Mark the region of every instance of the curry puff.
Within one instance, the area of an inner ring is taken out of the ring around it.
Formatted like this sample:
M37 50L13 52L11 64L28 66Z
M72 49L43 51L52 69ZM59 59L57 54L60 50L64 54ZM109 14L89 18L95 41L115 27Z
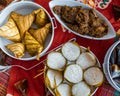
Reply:
M24 56L24 50L25 52L24 44L22 43L12 43L14 44L10 44L6 45L6 48L12 52L16 58L20 58Z
M34 39L36 38L32 37L32 35L28 32L26 30L25 35L24 41L25 43L26 49L31 56L33 56L37 55L37 58L35 59L39 60L39 56L43 49L43 45L39 44L40 43L36 40Z
M25 31L27 31L31 26L35 18L35 16L34 12L30 13L31 14L23 15L15 12L11 12L10 16L11 16L17 25L20 31L21 39L23 39Z
M38 27L42 27L45 26L46 22L47 24L49 20L47 15L43 9L41 8L35 11L36 16L35 23Z
M0 28L0 36L4 37L5 38L14 42L19 42L20 40L20 36L19 31L13 19L11 18L9 18L7 22L2 26Z
M47 23L44 27L37 29L30 29L29 31L32 35L40 44L44 45L45 40L47 36L50 31L51 27L51 23Z

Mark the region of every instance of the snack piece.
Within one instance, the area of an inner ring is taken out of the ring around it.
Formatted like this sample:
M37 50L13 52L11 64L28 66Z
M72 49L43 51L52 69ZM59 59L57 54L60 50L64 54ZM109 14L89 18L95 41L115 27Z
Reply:
M96 63L96 59L94 55L93 55L89 52L83 52L85 53L81 53L81 54L76 61L76 64L80 65L82 68L83 69L87 69L87 68L95 65Z
M74 85L73 84L72 91L72 95L75 96L90 96L90 91L91 93L90 87L83 81L78 83Z
M80 54L80 48L78 44L73 42L68 42L63 45L61 51L62 49L62 53L65 58L70 61L73 61L77 59Z
M15 23L12 18L9 18L7 22L6 21L6 25L5 23L4 25L0 27L0 36L4 37L5 38L14 42L20 42L20 36L19 31Z
M22 79L24 80L21 80L15 83L14 85L18 91L23 95L21 96L27 96L27 92L26 94L28 86L28 81L26 79Z
M11 12L10 16L11 16L17 25L20 31L21 39L23 39L24 35L25 32L28 31L28 30L32 24L35 18L35 16L34 12L30 13L31 14L23 15L15 12Z
M51 23L47 23L44 27L37 29L30 29L29 31L33 36L40 44L44 45L45 41L45 40L47 36L50 31L51 25Z
M72 65L67 66L64 72L64 78L68 81L72 83L76 83L80 82L83 78L83 73L82 69L79 65L75 64L70 64Z
M116 21L120 21L120 6L114 5L113 4L113 9L114 17Z
M41 8L37 10L35 10L39 13L36 14L36 17L35 21L36 25L38 25L40 27L46 26L44 25L49 22L48 16L47 15L43 9ZM35 13L36 13L37 12L35 12Z
M40 43L33 38L35 37L31 37L33 36L28 32L26 30L24 40L26 48L26 49L31 56L33 56L37 55L37 58L35 59L39 60L39 56L40 54L43 50L43 45L39 44Z
M118 64L112 64L111 66L112 72L111 73L111 77L116 79L119 78L120 75L120 68ZM120 81L119 79L118 80Z
M55 92L56 96L72 96L71 91L71 86L67 84L60 84L55 90Z
M20 43L12 43L14 44L9 44L5 46L5 47L13 53L16 58L20 58L24 56L24 50L25 52L24 44Z
M54 52L56 51L49 53L47 57L47 66L52 69L59 70L63 70L65 67L66 63L66 59L64 58L60 52Z
M50 69L48 69L45 75L46 75L45 78L45 82L48 87L52 89L53 89L59 85L63 80L62 72Z
M97 67L90 67L92 68L88 68L84 73L84 78L87 83L87 84L98 87L99 86L103 83L104 77L102 71Z

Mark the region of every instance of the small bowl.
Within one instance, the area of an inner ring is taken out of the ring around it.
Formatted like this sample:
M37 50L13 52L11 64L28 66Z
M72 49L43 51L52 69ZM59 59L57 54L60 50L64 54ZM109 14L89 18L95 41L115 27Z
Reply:
M48 50L52 43L54 36L54 27L52 19L48 12L47 12L45 8L40 5L30 1L19 1L21 2L16 2L11 4L8 6L1 12L0 17L0 26L1 26L6 23L11 12L14 11L21 14L28 14L32 12L34 10L39 9L37 8L42 8L46 13L47 14L52 25L52 32L49 33L46 40L44 45L44 49L40 55L40 57L44 55L44 53ZM21 58L17 58L9 51L4 47L8 44L14 43L12 42L11 41L4 38L0 37L0 47L4 53L5 53L9 56L16 59L23 60L31 60L36 59L36 56L31 57L33 56L31 56L26 52L24 56Z
M112 87L120 92L120 88L113 79L111 75L110 66L111 68L110 63L110 58L114 49L115 49L118 44L120 44L120 40L116 42L108 49L108 50L105 56L103 66L104 73L108 81Z
M91 86L92 91L90 96L93 96L95 94L99 87L97 87ZM91 54L95 56L96 60L97 61L96 66L101 69L101 65L98 59L92 51L90 51ZM49 69L47 65L44 67L44 79L46 76L46 71ZM53 90L49 87L46 86L50 92L51 92L53 96L55 96L55 94ZM82 46L80 46L82 52L84 52L88 49L86 47ZM61 47L53 51L60 51L62 47L61 45ZM68 60L69 64L74 63L70 61L69 61ZM66 83L68 81L64 80L63 82Z
M70 7L75 6L82 6L82 8L91 9L92 9L92 8L84 4L77 1L68 0L62 1L64 0L54 0L49 2L49 6L51 11L55 17L59 22L60 23L67 29L71 32L81 37L89 39L100 40L105 40L113 38L117 35L116 34L114 30L114 29L111 24L104 15L103 15L98 11L94 9L97 14L101 20L103 20L108 26L108 33L102 37L98 38L86 35L79 34L79 33L74 31L68 27L65 23L65 22L62 21L64 20L61 20L60 16L56 14L55 13L53 10L54 6L58 6L56 5L61 6L66 6L64 5L68 6L72 6Z

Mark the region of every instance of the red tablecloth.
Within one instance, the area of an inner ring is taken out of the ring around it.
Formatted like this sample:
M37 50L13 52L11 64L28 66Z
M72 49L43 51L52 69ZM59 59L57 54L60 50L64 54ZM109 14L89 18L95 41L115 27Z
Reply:
M41 58L40 61L32 60L34 61L23 61L12 59L12 61L10 62L14 65L18 65L22 66L26 68L26 70L21 69L23 68L17 67L12 67L10 74L10 78L8 84L7 93L16 96L21 96L17 90L15 89L14 84L15 83L18 81L26 78L28 81L28 87L27 96L45 96L44 78L43 74L35 79L33 77L40 72L38 71L41 70L44 68L44 64L41 62L47 57L45 56ZM110 46L114 43L114 39L107 40L103 40L99 41L87 39L77 36L72 33L67 32L69 31L63 32L62 31L61 25L57 22L57 29L55 29L55 36L52 44L49 50L51 50L56 47L64 43L73 38L76 38L77 42L81 45L87 47L89 46L91 50L98 58L102 66L104 58L107 51ZM113 3L119 5L120 5L120 1L118 0L95 0L99 3L103 1L104 3L108 4L108 7L103 9L100 9L100 5L99 8L96 4L97 7L95 8L98 10L106 16L110 21L114 27L116 31L120 28L120 22L116 22L113 17L112 5ZM95 96L120 96L120 93L119 93L110 86L106 80L101 87L98 90L95 94ZM49 8L48 3L50 0L35 0L33 1L43 6L50 14L53 17L52 13L51 13ZM34 66L37 65L36 67L31 67ZM7 59L9 59L11 60L10 58ZM89 0L91 1L93 0Z

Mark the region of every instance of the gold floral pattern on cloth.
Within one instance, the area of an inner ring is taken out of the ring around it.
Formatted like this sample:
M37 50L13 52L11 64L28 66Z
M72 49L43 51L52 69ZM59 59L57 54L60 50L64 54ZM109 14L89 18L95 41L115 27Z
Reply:
M79 1L90 6L94 8L98 8L97 7L101 9L104 9L108 7L108 5L113 1L111 0L76 0L74 1Z
M13 59L8 56L0 49L0 65L4 66L11 65L12 61L12 60Z
M1 49L0 51L0 68L1 66L0 71L0 96L6 96L7 90L8 82L10 75L10 69L5 68L7 69L1 69L3 66L4 68L8 66L6 65L10 65L12 61L12 58L11 58L5 54Z
M9 74L10 70L8 72L8 70L4 72L1 72L0 70L0 96L6 96L8 83L9 78Z

